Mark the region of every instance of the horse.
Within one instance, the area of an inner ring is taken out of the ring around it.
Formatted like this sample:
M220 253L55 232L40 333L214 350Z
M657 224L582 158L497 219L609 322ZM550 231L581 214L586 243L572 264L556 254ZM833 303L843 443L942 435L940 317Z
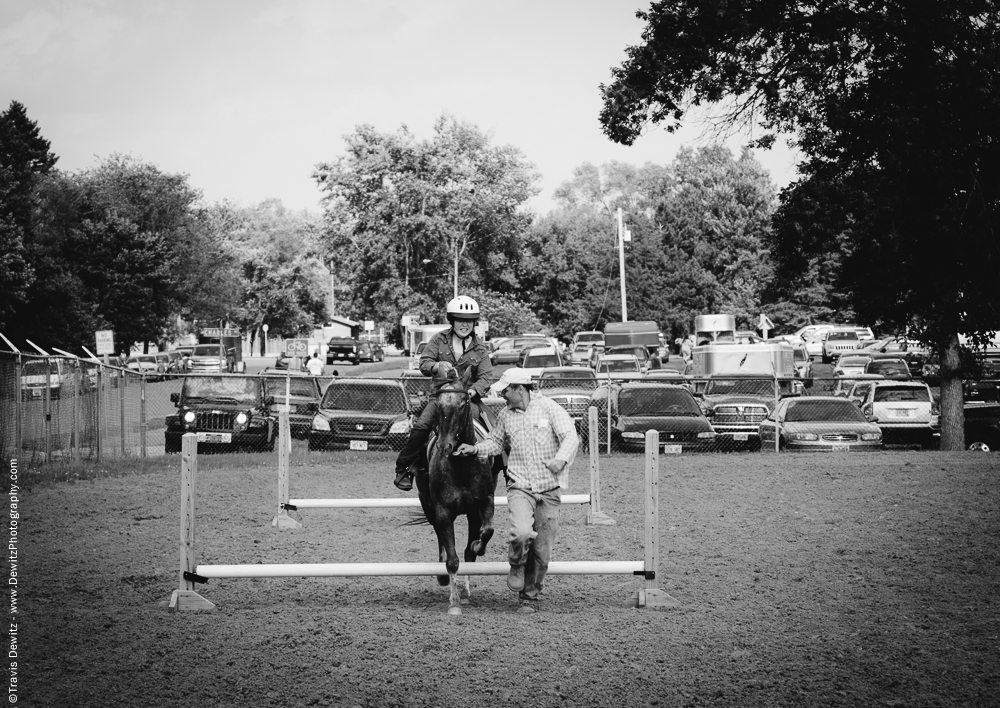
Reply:
M475 444L476 440L469 390L470 371L460 378L455 370L451 369L435 394L437 401L437 438L431 441L426 469L418 469L415 478L420 504L427 521L435 530L439 548L439 560L445 563L448 574L436 577L440 586L450 585L449 615L461 615L460 603L470 594L468 578L457 578L459 562L455 544L454 523L458 516L466 515L469 527L468 542L464 551L464 562L471 563L484 554L493 535L494 497L498 473L492 470L490 461L476 456L453 456L453 452L462 443Z

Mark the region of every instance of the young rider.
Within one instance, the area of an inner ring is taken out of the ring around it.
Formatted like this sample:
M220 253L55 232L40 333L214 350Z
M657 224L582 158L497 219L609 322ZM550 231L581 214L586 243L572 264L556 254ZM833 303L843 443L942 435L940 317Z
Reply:
M480 415L479 401L486 395L492 382L492 364L490 360L488 347L475 333L474 328L480 317L479 304L470 297L462 295L453 299L448 303L446 311L451 328L438 333L431 338L421 355L419 369L426 376L445 377L449 366L456 368L461 376L467 370L471 371L469 389L474 417ZM436 422L436 400L432 397L413 425L407 441L396 462L395 486L404 491L412 490L413 478L411 466L419 457Z

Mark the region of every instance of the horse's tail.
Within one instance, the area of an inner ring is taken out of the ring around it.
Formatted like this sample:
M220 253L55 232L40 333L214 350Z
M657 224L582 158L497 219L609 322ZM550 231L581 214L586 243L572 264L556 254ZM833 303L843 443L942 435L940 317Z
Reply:
M410 517L403 521L398 525L402 526L429 525L431 524L422 510L410 509L407 514Z

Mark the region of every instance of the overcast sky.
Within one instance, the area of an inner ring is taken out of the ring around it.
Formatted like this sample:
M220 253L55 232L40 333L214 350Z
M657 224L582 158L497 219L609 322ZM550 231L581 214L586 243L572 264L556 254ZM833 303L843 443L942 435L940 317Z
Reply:
M670 163L681 145L706 145L704 130L694 125L673 136L658 128L629 147L617 146L601 134L599 84L610 82L610 69L623 61L625 46L639 43L643 26L634 13L649 4L635 0L512 0L489 3L453 0L161 0L0 0L0 96L5 110L12 99L24 104L66 171L89 168L115 153L132 155L171 173L184 173L209 203L227 199L247 205L277 197L289 208L319 211L319 192L310 176L314 165L343 153L343 137L365 122L381 132L394 132L405 124L419 139L430 138L434 121L446 112L493 135L493 144L517 146L540 174L542 192L530 205L541 214L551 209L551 194L582 162ZM794 179L794 159L786 148L757 153L779 188ZM737 155L743 138L728 143Z

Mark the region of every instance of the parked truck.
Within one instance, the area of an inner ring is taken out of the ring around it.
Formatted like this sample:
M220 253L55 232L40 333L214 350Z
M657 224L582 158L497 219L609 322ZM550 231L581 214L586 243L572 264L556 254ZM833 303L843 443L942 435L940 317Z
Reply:
M632 321L628 322L610 322L605 325L604 334L604 344L605 348L624 345L643 346L649 351L658 348L660 344L660 334L658 324L653 321Z

